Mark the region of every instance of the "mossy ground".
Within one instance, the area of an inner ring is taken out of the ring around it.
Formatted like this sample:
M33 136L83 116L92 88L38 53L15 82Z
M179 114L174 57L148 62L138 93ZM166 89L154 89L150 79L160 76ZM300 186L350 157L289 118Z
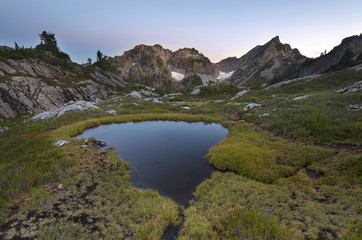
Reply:
M44 184L39 188L31 187L21 200L15 204L11 210L17 214L9 214L10 218L6 220L7 224L1 226L4 233L1 237L7 238L26 237L36 237L40 239L55 239L56 236L60 237L64 235L68 239L76 238L91 239L112 239L116 238L123 239L159 239L162 235L167 226L179 224L179 206L170 199L160 196L157 192L150 190L144 190L133 188L129 181L130 177L129 164L121 160L113 149L107 150L99 150L94 146L85 144L82 140L72 140L59 150L64 158L72 162L60 175L59 180L53 183ZM18 227L21 233L15 231ZM31 225L31 228L25 227Z
M315 79L296 82L278 88L266 90L252 90L238 99L230 100L236 89L207 87L207 92L198 96L182 95L159 104L125 97L110 99L99 104L100 109L66 114L60 117L38 122L26 121L22 118L3 120L0 125L12 127L1 134L0 149L0 195L1 199L0 236L37 236L41 239L52 239L59 237L66 239L115 239L159 239L168 225L181 225L179 239L361 239L361 171L362 167L361 148L361 111L349 109L349 104L360 104L362 99L361 93L339 94L335 91L359 81L362 76L362 71L348 70L327 74ZM217 172L197 188L194 200L185 211L170 199L160 196L157 192L133 188L129 182L129 165L121 160L113 150L99 150L71 137L90 127L113 122L140 121L145 120L212 121L220 122L229 129L228 137L212 149L207 156L208 161L223 172ZM55 147L53 142L64 139L72 141L62 147ZM244 106L252 102L261 104L260 108L244 110ZM293 100L294 97L308 95L305 99ZM107 110L115 110L117 115L108 114ZM258 117L264 113L270 113L268 117ZM184 215L184 221L180 219L179 214Z

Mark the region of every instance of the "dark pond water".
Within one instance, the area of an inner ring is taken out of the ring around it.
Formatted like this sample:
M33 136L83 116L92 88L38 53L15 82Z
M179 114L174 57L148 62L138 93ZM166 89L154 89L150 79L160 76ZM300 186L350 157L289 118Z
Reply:
M107 147L113 146L123 160L130 162L131 166L131 182L133 186L140 188L149 188L157 190L161 194L170 197L177 202L185 206L192 197L192 194L196 188L204 179L209 178L214 170L204 158L210 148L226 137L228 130L219 124L198 122L194 123L166 121L145 121L145 122L114 124L102 125L85 131L76 138L87 138L94 137L98 140L103 140L107 142Z

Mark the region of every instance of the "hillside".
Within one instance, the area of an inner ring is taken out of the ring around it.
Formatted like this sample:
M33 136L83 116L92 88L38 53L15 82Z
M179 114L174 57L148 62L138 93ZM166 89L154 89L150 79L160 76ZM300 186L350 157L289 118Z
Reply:
M116 75L110 72L101 71L98 67L81 65L55 55L51 51L31 48L27 49L22 48L18 49L6 48L0 50L0 117L14 117L18 115L37 113L47 110L55 109L70 101L84 100L87 101L97 101L104 100L116 94L116 90L133 85L125 82Z

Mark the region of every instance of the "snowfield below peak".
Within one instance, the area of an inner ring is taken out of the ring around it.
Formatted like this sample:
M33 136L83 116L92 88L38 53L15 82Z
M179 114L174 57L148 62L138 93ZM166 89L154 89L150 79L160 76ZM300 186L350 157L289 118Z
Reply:
M178 81L180 81L184 79L185 75L181 73L171 71L172 77L174 79Z
M220 71L219 72L219 76L218 74L217 80L223 80L228 78L232 76L232 74L236 71L226 72L228 73Z

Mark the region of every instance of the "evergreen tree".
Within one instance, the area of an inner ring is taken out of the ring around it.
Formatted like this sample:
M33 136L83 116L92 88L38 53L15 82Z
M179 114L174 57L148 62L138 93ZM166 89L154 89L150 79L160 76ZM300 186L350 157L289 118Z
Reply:
M38 49L45 50L50 52L55 56L64 60L65 61L70 60L70 59L69 55L61 51L60 50L58 46L57 41L55 37L55 34L50 32L44 31L42 33L38 34L39 37L41 42L35 47Z
M39 34L39 35L41 42L39 46L38 44L38 47L44 50L47 50L53 52L59 52L59 48L57 44L56 37L55 39L55 34L50 32L43 31L43 32Z
M99 49L97 52L97 62L104 62L105 61L107 57L104 55L103 55L102 51L101 53Z

